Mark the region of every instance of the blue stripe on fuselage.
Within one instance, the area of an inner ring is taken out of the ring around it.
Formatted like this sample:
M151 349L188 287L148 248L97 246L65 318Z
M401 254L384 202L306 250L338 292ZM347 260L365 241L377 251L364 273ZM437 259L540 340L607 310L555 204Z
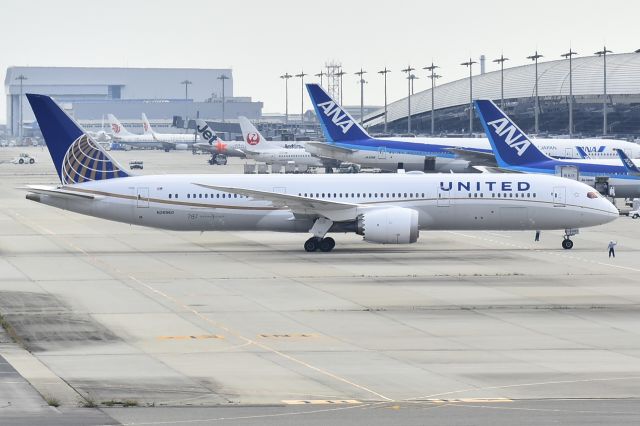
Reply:
M439 145L416 142L407 142L395 140L391 140L371 138L372 139L366 139L338 142L332 141L327 143L337 146L350 149L377 152L379 152L380 148L385 148L387 153L396 153L421 156L433 156L445 158L456 158L457 156L448 149L460 148L483 153L492 153L490 149L486 150L478 148L468 148L446 145Z

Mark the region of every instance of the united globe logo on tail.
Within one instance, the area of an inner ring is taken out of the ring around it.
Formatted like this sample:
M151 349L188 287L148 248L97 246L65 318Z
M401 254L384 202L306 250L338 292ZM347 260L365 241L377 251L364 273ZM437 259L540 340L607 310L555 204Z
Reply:
M497 135L504 138L504 142L510 147L516 150L518 156L522 156L532 143L506 118L500 118L498 119L487 123L487 125L492 127Z
M247 134L246 141L248 144L253 146L257 145L260 141L260 136L258 133L254 132L251 132Z

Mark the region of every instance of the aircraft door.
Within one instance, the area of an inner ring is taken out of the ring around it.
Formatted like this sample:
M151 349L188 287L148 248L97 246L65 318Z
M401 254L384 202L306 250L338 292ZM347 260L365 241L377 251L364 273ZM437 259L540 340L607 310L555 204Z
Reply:
M449 207L450 205L451 190L447 191L444 190L440 187L438 187L437 194L438 197L437 202L437 206L440 207Z
M565 158L576 158L575 152L574 148L567 148L569 147L565 148Z
M136 189L137 198L136 207L139 208L148 208L149 206L149 188L145 187L139 187L137 188Z
M566 203L566 187L554 187L553 189L553 193L554 207L564 207Z
M431 172L435 171L436 167L436 158L434 157L425 157L424 160L424 166L423 171L426 172Z
M385 147L380 147L378 151L378 159L386 159L387 157L387 151Z

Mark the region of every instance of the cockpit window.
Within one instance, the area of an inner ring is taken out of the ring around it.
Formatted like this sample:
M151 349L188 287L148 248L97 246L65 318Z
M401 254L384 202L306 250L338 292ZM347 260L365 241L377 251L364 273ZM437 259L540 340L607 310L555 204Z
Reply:
M592 199L599 198L599 194L596 192L588 192L587 195L588 198Z

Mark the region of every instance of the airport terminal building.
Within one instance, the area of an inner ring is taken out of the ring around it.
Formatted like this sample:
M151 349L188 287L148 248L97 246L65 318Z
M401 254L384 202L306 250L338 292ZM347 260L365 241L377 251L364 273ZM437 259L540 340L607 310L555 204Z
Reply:
M20 93L36 93L50 95L63 105L65 109L81 123L91 128L102 121L108 113L112 113L125 123L140 123L140 116L143 111L153 123L171 123L173 116L201 117L216 120L223 119L222 99L224 82L224 118L235 118L239 115L260 119L263 104L248 97L234 97L232 69L154 68L96 68L74 67L8 67L5 79L5 89L7 104L6 121L9 135L18 136L20 115ZM23 122L26 126L34 121L34 116L25 97L23 97Z
M634 138L640 136L640 53L607 54L607 134ZM603 58L598 56L580 57L575 55L572 60L572 91L574 96L573 117L573 131L575 135L590 136L603 135L603 93L604 85ZM569 63L567 59L538 62L538 89L540 106L539 125L540 133L569 134L569 96L570 90ZM469 77L437 86L434 92L434 108L435 132L439 134L456 134L469 132ZM534 63L527 65L504 69L504 109L524 131L534 132L535 90L536 73ZM428 134L431 130L431 88L414 94L411 98L411 127L413 133ZM500 70L473 76L473 99L491 99L499 103L501 98L501 72ZM408 102L406 97L388 105L388 128L391 133L407 133ZM384 109L365 115L365 125L373 132L382 132L384 128ZM476 116L473 126L474 133L482 132L481 125Z

